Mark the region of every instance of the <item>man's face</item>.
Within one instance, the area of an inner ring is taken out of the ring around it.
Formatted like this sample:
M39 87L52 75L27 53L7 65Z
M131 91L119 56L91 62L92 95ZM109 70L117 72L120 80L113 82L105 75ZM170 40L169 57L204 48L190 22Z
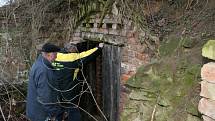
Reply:
M47 56L48 60L51 62L53 62L57 57L57 52L50 52L52 53L48 53Z

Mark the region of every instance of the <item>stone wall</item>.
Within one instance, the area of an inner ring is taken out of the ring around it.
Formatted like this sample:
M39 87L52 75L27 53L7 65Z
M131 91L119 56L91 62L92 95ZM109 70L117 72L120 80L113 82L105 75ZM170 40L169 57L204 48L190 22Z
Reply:
M143 33L140 33L137 29L132 23L131 21L114 16L108 15L101 21L98 15L96 15L91 17L88 21L83 22L80 27L78 27L72 36L72 40L70 41L74 41L78 40L79 41L84 39L86 40L90 40L95 41L104 42L108 44L113 44L122 47L122 61L121 65L122 69L122 81L125 81L133 75L136 71L138 67L149 62L149 56L147 52L146 54L146 45L141 43L139 39L141 37L140 34L143 35Z
M210 62L205 64L204 64L201 70L201 76L202 80L201 85L201 89L200 96L202 97L199 103L198 109L201 114L204 121L215 121L215 62ZM209 40L204 46L202 52L203 56L213 60L215 60L214 56L215 48L215 40Z

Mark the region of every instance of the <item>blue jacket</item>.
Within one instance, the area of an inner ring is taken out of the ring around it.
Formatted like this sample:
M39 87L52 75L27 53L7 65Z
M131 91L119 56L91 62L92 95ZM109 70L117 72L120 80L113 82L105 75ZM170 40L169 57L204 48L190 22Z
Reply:
M54 64L52 65L58 70L54 71L54 73L56 82L58 86L57 87L62 91L59 96L59 98L62 103L64 102L67 104L62 106L70 107L74 106L73 104L79 105L78 104L79 100L82 89L83 82L79 80L77 76L79 71L84 68L82 66L96 59L96 58L100 53L101 55L101 48L97 47L96 47L89 50L81 52L82 53L58 53ZM70 105L67 103L69 102L73 103Z
M56 116L61 113L61 109L59 105L56 105L58 92L51 88L50 84L53 85L55 85L53 70L53 67L52 67L50 62L40 55L33 65L30 72L28 86L27 102L26 109L27 117L32 121L45 121L45 119L49 116Z

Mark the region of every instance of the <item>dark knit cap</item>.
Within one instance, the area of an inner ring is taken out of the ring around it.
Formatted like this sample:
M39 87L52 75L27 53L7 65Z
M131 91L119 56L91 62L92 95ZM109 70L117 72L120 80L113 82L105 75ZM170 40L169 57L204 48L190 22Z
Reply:
M52 52L59 52L60 50L60 48L59 47L55 45L50 43L47 43L43 45L42 48L42 52L49 52L47 53Z

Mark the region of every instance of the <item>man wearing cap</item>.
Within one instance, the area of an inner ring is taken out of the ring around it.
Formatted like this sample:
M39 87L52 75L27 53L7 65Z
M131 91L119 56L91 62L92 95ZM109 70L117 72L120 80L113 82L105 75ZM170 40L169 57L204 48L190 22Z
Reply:
M81 91L75 88L71 90L74 86L80 87L80 84L76 78L80 67L89 62L98 55L99 50L103 47L103 43L100 43L98 47L79 53L77 51L76 45L71 45L69 49L69 53L65 53L59 52L60 48L50 43L46 43L42 48L42 55L40 55L33 65L30 72L29 79L28 89L27 102L27 108L26 112L28 117L31 121L44 121L48 119L61 121L63 112L65 111L69 113L68 117L68 121L80 121L80 113L78 108L76 104L80 96L77 96ZM59 103L68 104L66 108L59 105Z
M51 119L54 120L56 119L53 119L62 113L62 109L61 108L57 103L57 98L58 92L53 89L49 86L50 84L54 85L55 81L54 82L55 76L53 73L53 66L50 64L56 59L57 55L57 51L58 53L61 49L53 44L47 43L42 47L42 53L37 59L34 63L30 71L29 78L28 87L27 98L26 113L28 118L32 121L43 121Z
M103 48L103 43L99 43L98 47L95 47L89 50L78 53L77 44L72 43L67 49L67 53L63 53L61 52L57 53L57 57L54 62L53 65L55 67L56 71L54 72L56 77L56 81L58 85L57 87L60 92L59 98L63 106L67 109L69 109L65 111L68 112L68 121L80 121L81 117L79 109L79 99L82 93L80 88L84 83L78 79L77 75L80 70L83 69L83 65L84 65L94 60L100 53L101 48Z

